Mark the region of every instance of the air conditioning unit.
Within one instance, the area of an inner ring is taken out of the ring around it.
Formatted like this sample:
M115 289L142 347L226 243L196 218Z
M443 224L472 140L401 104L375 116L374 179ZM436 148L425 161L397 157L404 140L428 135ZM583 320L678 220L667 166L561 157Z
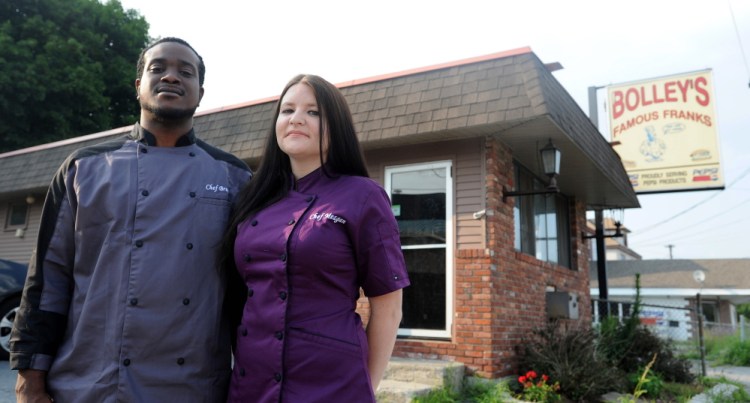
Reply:
M552 291L546 292L546 307L548 318L565 319L579 319L579 309L578 296L574 293L570 292Z

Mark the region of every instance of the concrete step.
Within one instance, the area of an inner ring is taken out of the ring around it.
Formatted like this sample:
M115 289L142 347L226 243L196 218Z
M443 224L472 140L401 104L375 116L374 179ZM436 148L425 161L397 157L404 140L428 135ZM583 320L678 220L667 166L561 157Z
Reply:
M449 361L436 360L416 359L393 357L389 362L384 375L384 380L390 380L411 383L431 385L437 388L445 386L455 391L459 390L461 386L465 371L465 366L460 363Z
M410 403L414 397L426 395L437 386L425 384L384 379L380 384L376 396L377 403Z

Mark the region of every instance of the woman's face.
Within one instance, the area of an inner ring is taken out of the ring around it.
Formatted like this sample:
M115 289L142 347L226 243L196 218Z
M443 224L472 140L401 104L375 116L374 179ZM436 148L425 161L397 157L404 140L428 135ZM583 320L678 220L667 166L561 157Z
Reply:
M288 155L294 164L315 165L316 167L320 165L320 121L321 117L315 96L311 87L304 83L299 83L290 87L282 99L276 123L276 139L281 150ZM324 141L324 154L327 150L327 137Z

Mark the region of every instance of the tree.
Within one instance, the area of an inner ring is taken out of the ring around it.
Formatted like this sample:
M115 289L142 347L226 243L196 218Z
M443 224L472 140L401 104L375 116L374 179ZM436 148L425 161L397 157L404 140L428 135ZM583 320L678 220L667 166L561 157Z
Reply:
M148 22L134 10L124 10L119 0L108 0L105 4L95 0L3 0L0 4L0 152L7 151L96 132L131 124L137 119L138 107L135 97L136 62L141 50L148 42Z

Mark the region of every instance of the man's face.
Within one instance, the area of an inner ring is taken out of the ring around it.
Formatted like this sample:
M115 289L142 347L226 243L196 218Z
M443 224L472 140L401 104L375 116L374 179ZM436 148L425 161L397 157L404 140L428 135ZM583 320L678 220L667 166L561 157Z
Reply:
M138 78L135 83L141 107L146 117L158 121L174 121L192 117L203 95L203 89L200 85L198 68L199 60L196 54L189 48L178 43L170 42L163 42L148 50L144 56L145 64L142 77Z

